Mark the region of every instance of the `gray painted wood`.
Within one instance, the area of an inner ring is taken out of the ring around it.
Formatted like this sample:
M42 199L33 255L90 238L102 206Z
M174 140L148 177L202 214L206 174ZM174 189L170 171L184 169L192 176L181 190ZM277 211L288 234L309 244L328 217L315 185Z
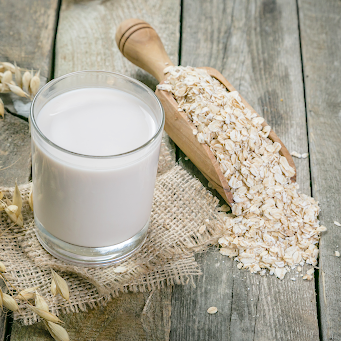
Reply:
M159 34L172 61L176 64L178 60L179 32L180 0L159 1L155 0L142 0L126 1L122 0L90 1L64 0L61 9L61 13L57 35L55 66L55 76L59 76L70 72L89 69L98 70L115 71L139 79L154 89L157 83L155 79L144 71L134 65L122 56L116 45L115 40L116 27L124 20L130 18L138 18L146 21L154 27Z
M64 327L67 330L72 341L95 340L107 341L112 340L121 340L144 341L146 338L140 318L144 307L145 301L143 293L135 294L128 294L124 294L116 298L105 307L88 311L63 315L60 318L65 322ZM39 341L52 340L42 322L29 326L24 327L16 323L12 329L11 341Z
M1 341L5 340L7 330L7 321L8 319L6 314L5 313L1 313L0 318L0 339ZM1 283L1 289L4 289L4 285L5 284Z
M146 293L127 293L123 294L109 302L106 307L94 309L88 311L61 315L60 318L66 323L62 326L67 330L72 341L96 340L105 341L119 340L140 341L159 341L168 340L170 324L171 292L171 288L167 287L160 290L156 290L152 294ZM52 340L48 332L42 322L29 326L22 326L17 323L14 324L11 337L11 341L39 341Z
M145 303L141 316L141 322L143 326L144 330L146 334L146 340L151 341L168 341L171 325L171 309L172 287L168 286L163 288L159 290L155 290L150 293L144 293Z
M40 69L42 75L48 78L50 77L54 35L56 22L56 12L58 5L58 0L18 0L9 2L6 0L0 0L0 30L1 34L0 39L1 44L0 53L0 59L12 62L16 61L19 66L30 69Z
M45 84L47 79L50 79L55 27L57 18L56 14L58 6L58 0L19 0L9 2L5 0L0 0L0 30L1 34L0 41L0 61L8 61L12 63L16 61L19 67L26 69L41 70L41 83ZM29 101L20 99L15 96L0 94L3 100L7 109L12 113L27 117L29 110Z
M196 255L196 259L201 266L203 271L203 275L195 279L196 289L189 285L181 286L175 286L173 290L172 301L172 308L170 340L184 340L188 341L195 340L205 341L212 340L231 340L230 324L231 318L231 309L233 294L233 277L231 276L233 269L233 262L228 258L219 254L213 248L207 252ZM207 309L212 306L218 307L218 312L213 315L207 314Z
M34 1L20 0L10 3L4 0L0 0L0 33L0 61L8 61L12 62L16 61L20 67L37 70L40 69L43 76L43 80L50 76L51 66L51 59L52 53L58 0L36 0ZM16 177L19 183L26 183L30 175L30 140L28 132L27 123L17 118L5 113L5 120L0 122L0 163L1 185L5 186L9 186L14 184ZM14 113L21 114L20 109L16 110L13 105L12 98L7 94L0 94L0 96L9 110Z
M41 69L42 81L45 82L51 71L51 60L55 27L58 0L37 0L33 1L23 0L12 1L0 0L0 61L16 61L20 67L31 69ZM0 120L0 177L2 186L13 186L16 179L19 183L25 183L29 180L31 172L30 147L30 138L27 122L6 112L4 120ZM25 116L29 105L20 109L19 105L14 105L11 95L0 94L0 96L4 102L7 109L16 114ZM0 340L4 340L5 335L6 317L5 313L0 312ZM25 109L25 113L20 111Z
M322 2L315 0L298 0L299 10L306 98L312 180L312 190L321 207L320 220L329 229L323 234L320 245L319 295L320 319L323 340L341 340L341 259L334 256L334 252L341 249L341 228L333 224L334 221L341 222L341 158L340 148L341 144L341 95L339 90L341 86L341 44L341 23L340 19L341 11L341 2L334 0Z
M202 1L184 0L181 65L210 66L219 70L242 94L246 99L269 123L290 151L307 152L308 148L300 50L296 2L292 0L272 1ZM174 290L172 304L172 317L171 340L319 340L314 281L304 282L296 272L292 272L282 281L270 276L262 277L238 270L235 262L217 252L197 256L204 273L204 279L198 278L196 289L178 286ZM295 160L298 174L298 181L304 193L310 194L309 160ZM217 306L223 312L209 317L205 310L211 306ZM187 169L194 169L188 160L182 162L187 165ZM296 281L289 280L295 276ZM223 275L225 280L221 281Z
M0 170L1 186L14 186L16 179L19 184L28 182L31 172L31 159L30 155L31 151L30 136L27 122L10 114L5 114L4 120L0 120Z

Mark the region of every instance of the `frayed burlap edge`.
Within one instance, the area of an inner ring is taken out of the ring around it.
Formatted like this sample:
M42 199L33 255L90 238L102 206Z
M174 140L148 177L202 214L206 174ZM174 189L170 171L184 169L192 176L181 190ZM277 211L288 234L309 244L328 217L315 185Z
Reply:
M20 290L28 287L39 286L39 291L46 299L52 312L56 314L82 311L104 305L118 294L130 291L146 291L162 287L166 285L194 283L193 278L201 273L197 263L196 264L193 253L206 250L208 245L217 243L217 239L223 227L223 222L217 209L218 199L214 197L195 179L179 166L175 166L166 172L161 171L156 183L151 220L151 224L146 241L140 250L124 261L119 264L103 268L82 268L67 264L54 258L43 249L35 237L33 215L27 202L31 184L20 186L24 202L23 206L24 228L19 228L9 221L5 213L1 214L1 244L3 260L8 270L12 284ZM70 290L70 301L66 302L60 296L56 297L52 296L50 291L51 273L51 267L59 272L68 283ZM29 310L25 309L24 303L20 303L20 311L14 315L14 319L21 319L24 324L32 324L40 319ZM14 188L1 188L7 198L11 198ZM206 225L205 231L200 235L199 227ZM119 273L115 270L119 266L126 270Z

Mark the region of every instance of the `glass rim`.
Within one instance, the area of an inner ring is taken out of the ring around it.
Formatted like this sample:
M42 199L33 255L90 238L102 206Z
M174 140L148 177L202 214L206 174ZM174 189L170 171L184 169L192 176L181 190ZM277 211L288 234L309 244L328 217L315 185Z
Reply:
M83 70L69 73L61 76L50 81L43 86L34 97L30 110L30 119L31 123L34 127L39 136L47 143L53 147L65 153L70 154L74 156L86 158L101 159L111 159L116 157L120 157L130 155L146 147L152 143L160 134L163 130L163 128L165 121L165 116L164 109L160 101L153 91L146 85L140 81L131 77L115 72L100 70ZM156 131L150 139L142 145L132 150L123 153L108 155L98 156L79 153L68 150L56 144L46 137L39 128L37 123L33 114L36 101L37 98L41 93L43 91L62 80L71 76L83 73L98 73L109 74L119 78L122 78L132 82L139 86L145 90L155 99L161 112L162 116L161 121Z

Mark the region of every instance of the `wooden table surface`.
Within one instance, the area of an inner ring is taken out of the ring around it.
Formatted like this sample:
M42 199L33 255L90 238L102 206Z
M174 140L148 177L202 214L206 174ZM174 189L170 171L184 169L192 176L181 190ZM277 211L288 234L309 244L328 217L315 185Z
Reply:
M237 264L214 249L196 256L204 274L196 280L196 286L177 286L150 293L125 294L114 299L104 308L83 313L61 316L72 340L170 340L174 341L229 340L341 340L341 258L335 257L334 252L341 249L341 228L332 223L341 219L341 2L337 0L237 0L61 0L0 0L0 61L16 61L20 67L39 69L47 80L75 70L94 69L115 71L132 76L155 88L156 82L153 78L123 59L116 46L114 38L117 25L123 20L131 17L140 18L150 23L159 33L174 64L215 67L242 93L246 99L268 122L291 151L309 152L309 159L295 159L301 191L318 199L321 207L320 220L328 229L321 239L319 265L313 281L291 280L289 274L282 282L273 276L262 277L237 269ZM22 184L30 180L30 140L27 120L19 117L8 96L0 95L5 102L8 112L0 123L0 185L13 186L15 179ZM0 318L0 340L53 340L41 323L28 327L12 321L11 315L2 314ZM192 164L175 147L174 154L184 167L207 184ZM211 316L205 312L209 306L217 306L220 312Z

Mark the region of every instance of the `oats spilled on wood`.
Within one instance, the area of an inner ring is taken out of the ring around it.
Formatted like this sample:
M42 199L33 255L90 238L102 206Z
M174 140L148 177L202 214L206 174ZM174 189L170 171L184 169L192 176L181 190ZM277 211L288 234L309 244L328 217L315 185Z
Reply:
M318 203L312 198L298 191L299 187L297 183L292 183L290 178L295 175L295 171L288 163L287 159L279 154L282 145L268 138L271 128L263 124L264 119L245 107L237 91L230 92L217 80L208 75L206 70L189 67L177 67L169 66L164 71L167 76L166 83L158 85L158 89L172 92L179 106L179 111L184 112L195 126L193 133L200 143L208 145L216 158L233 194L232 214L220 213L225 223L225 230L219 241L221 248L220 252L239 261L238 268L247 269L253 273L264 273L266 268L282 280L289 270L305 263L316 265L318 254L317 245L320 233L326 230L325 226L320 226L317 218L319 211ZM308 153L296 154L302 158L308 157ZM312 279L312 275L307 274L304 279Z
M334 225L341 227L341 223L337 222L339 221L334 221Z
M339 251L335 251L334 255L337 257L340 257L340 252Z
M214 314L218 312L218 311L217 307L211 307L207 309L207 313L212 314Z
M308 157L309 155L310 154L306 153L301 154L295 151L294 151L290 153L292 157L293 156L297 158L301 158L304 159Z
M292 157L293 156L297 158L301 158L301 154L295 151L294 151L290 153Z
M313 278L314 268L312 268L308 270L306 274L306 275L303 276L303 280L312 280Z

